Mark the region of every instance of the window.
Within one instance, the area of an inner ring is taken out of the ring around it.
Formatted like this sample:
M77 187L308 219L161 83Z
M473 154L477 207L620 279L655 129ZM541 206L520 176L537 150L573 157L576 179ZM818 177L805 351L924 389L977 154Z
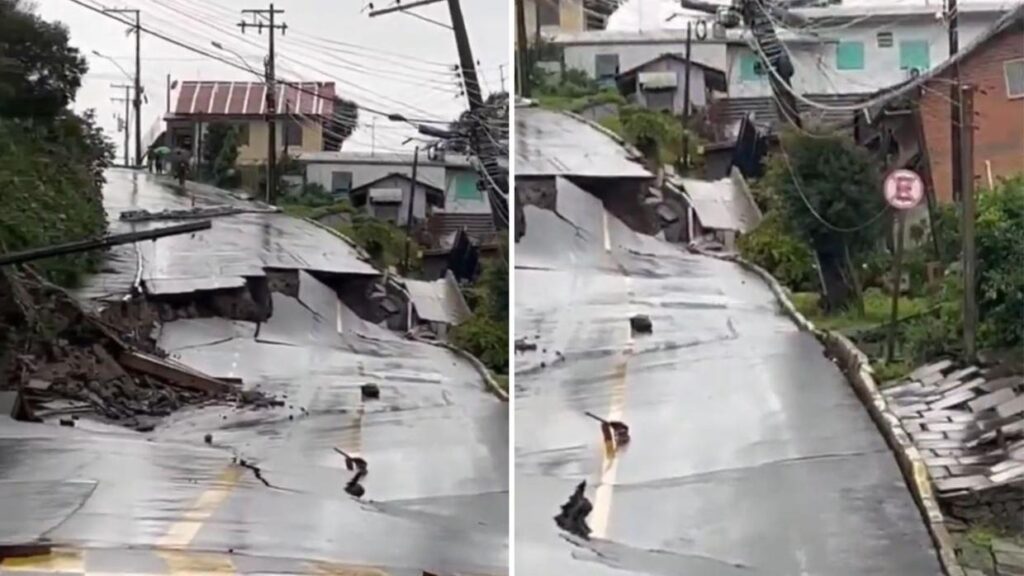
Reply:
M478 188L478 180L474 175L468 174L459 174L455 176L455 196L456 200L474 200L479 201L483 199L482 191Z
M347 197L351 190L353 176L352 172L344 171L336 171L331 173L331 193L337 197Z
M538 25L543 26L560 26L560 0L536 0Z
M1007 89L1007 97L1012 99L1024 97L1024 59L1016 60L1004 62L1004 70Z
M618 54L599 54L595 56L595 76L598 81L612 79L619 74L619 58Z
M864 46L862 42L847 42L841 41L837 44L836 61L836 66L838 70L860 70L864 69Z
M285 126L285 146L302 146L303 140L303 132L302 125L295 121L288 121Z
M930 67L929 46L927 41L918 40L900 41L900 70L916 70L919 72L926 72Z
M876 37L877 43L878 48L890 48L894 45L893 32L879 32Z
M673 111L674 98L675 94L675 90L658 89L660 90L653 90L645 91L644 95L647 109L657 111Z
M762 80L766 73L766 71L758 55L752 54L742 54L740 62L740 81L758 81Z
M249 146L250 142L250 127L248 123L240 123L235 125L237 136L239 146Z

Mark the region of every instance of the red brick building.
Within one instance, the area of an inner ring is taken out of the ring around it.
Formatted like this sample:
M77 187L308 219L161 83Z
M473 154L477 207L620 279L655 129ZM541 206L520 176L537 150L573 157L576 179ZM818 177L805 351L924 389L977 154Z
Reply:
M989 179L1024 172L1024 5L1020 5L1000 19L990 30L962 49L960 53L917 79L894 90L882 113L883 124L888 127L898 150L895 164L910 165L920 171L939 202L952 202L954 190L951 145L951 91L954 68L959 67L961 83L974 86L974 173L977 185L987 186Z

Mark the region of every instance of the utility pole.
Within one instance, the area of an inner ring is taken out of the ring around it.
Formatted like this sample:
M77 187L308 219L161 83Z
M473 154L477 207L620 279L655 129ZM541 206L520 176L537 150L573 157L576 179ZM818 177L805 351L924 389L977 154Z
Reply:
M517 37L516 41L519 53L517 59L519 76L518 81L519 95L524 98L530 98L531 94L530 79L530 72L532 67L529 56L529 51L525 19L525 15L524 0L516 0L516 29Z
M110 98L115 102L124 102L125 107L124 114L124 122L123 126L124 136L124 161L125 167L130 166L129 138L130 106L132 99L130 93L132 86L125 84L111 84L112 88L124 90L124 98Z
M135 114L135 166L142 166L141 110L141 106L143 90L141 83L141 32L140 11L137 9L105 9L104 12L115 14L134 14L135 55L134 94L133 106Z
M243 14L249 14L254 18L252 22L241 21L238 25L244 33L247 28L256 28L261 35L263 30L267 27L269 34L269 46L265 69L266 99L266 114L268 125L267 181L266 202L272 205L276 202L277 188L276 174L277 168L276 107L277 109L276 95L277 85L275 73L275 31L280 30L283 36L288 28L286 23L277 24L274 17L278 14L283 14L285 10L275 9L272 1L267 9L252 9L242 10Z
M408 274L410 265L410 252L412 240L412 228L414 213L414 206L416 194L417 180L418 158L419 146L414 147L414 156L413 160L409 203L407 212L405 249L403 269L403 273Z
M452 27L455 37L459 58L460 69L472 119L469 136L470 148L480 160L486 177L499 190L491 197L492 211L496 224L499 228L509 225L502 216L508 213L508 176L500 167L498 160L500 152L493 135L486 134L485 106L482 94L466 26L459 0L447 0ZM370 12L370 17L407 10L417 7L442 2L446 0L417 0L409 3ZM503 206L495 206L500 201Z
M964 329L964 348L965 358L970 362L974 361L976 353L976 331L978 316L976 293L977 267L975 237L975 215L976 201L974 191L974 146L973 123L974 85L960 85L959 90L960 109L959 124L961 147L959 160L960 166L960 186L962 193L962 217L963 245L962 249L964 285L963 319Z
M954 201L960 201L966 192L961 186L960 164L962 143L959 125L961 110L961 91L959 62L953 64L952 81L950 88L950 94L951 106L950 110L951 132L951 190ZM945 16L947 20L949 57L952 58L959 51L958 20L958 13L957 0L947 0Z
M688 171L689 165L689 146L688 127L689 123L691 98L690 94L691 84L691 78L692 30L692 20L688 20L687 25L685 56L686 60L685 65L684 96L684 108L682 116L682 141L683 149L682 151L683 169Z
M499 64L500 84L500 88L501 92L506 92L505 81L505 74L504 72L505 64Z

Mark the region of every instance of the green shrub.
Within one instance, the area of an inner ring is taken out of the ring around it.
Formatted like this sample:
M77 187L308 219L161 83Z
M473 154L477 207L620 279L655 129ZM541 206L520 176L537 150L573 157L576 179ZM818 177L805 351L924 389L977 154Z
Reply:
M780 212L774 211L768 213L755 230L740 237L738 244L741 255L746 259L760 266L769 272L785 286L796 291L805 291L814 290L817 286L817 274L815 269L813 256L808 246L789 231L782 221Z

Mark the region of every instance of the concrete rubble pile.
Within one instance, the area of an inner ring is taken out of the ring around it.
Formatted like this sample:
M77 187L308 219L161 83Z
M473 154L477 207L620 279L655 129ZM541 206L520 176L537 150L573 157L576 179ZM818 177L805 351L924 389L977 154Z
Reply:
M61 289L42 280L29 271L23 274L0 270L0 310L4 327L0 337L0 389L18 397L16 418L28 420L58 419L62 425L73 426L79 415L92 414L126 427L142 431L153 429L154 421L183 407L219 398L234 398L245 404L270 405L272 399L239 395L234 384L215 379L174 363L155 344L150 335L157 320L157 312L141 300L117 303L97 315L84 310L81 305Z
M921 453L945 512L953 518L965 522L983 522L1021 531L1020 520L1024 510L1024 376L1016 363L997 363L987 366L970 366L959 368L947 360L919 368L902 381L882 391L903 427Z

